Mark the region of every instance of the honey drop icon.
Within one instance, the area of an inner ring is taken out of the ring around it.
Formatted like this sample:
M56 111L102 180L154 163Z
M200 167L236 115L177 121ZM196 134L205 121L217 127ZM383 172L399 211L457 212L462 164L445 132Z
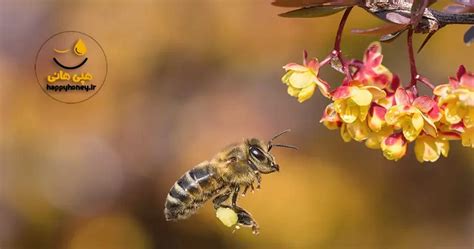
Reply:
M81 56L85 55L87 51L87 48L84 42L80 39L79 39L74 46L74 52L76 55Z

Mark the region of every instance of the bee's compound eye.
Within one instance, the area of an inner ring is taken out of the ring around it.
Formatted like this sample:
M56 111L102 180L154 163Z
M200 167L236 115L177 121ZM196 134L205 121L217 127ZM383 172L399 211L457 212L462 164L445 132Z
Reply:
M253 147L250 148L250 152L257 160L261 161L264 161L266 158L264 154L260 149Z

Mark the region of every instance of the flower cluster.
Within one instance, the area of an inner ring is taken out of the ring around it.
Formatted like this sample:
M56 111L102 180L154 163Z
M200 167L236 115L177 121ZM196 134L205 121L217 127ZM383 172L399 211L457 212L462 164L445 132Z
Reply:
M329 85L318 77L319 71L319 63L317 59L307 60L307 54L305 51L304 60L304 64L300 65L295 63L289 63L283 67L287 72L282 78L282 82L288 86L288 93L289 95L297 98L300 103L301 103L310 98L311 98L317 85L321 92L324 96L329 97Z
M282 80L288 87L288 93L292 96L297 97L299 102L309 99L317 86L325 97L333 101L325 109L320 121L330 130L339 130L342 138L345 142L353 141L364 142L366 146L372 149L380 149L387 159L397 161L406 155L408 144L414 142L414 149L417 160L421 162L429 161L434 162L442 155L446 157L449 151L449 141L461 139L464 146L474 148L474 74L467 72L463 65L459 69L456 77L450 78L449 83L437 86L433 91L433 96L418 96L417 92L412 86L405 88L401 86L398 76L390 72L382 63L381 43L375 42L368 47L362 61L351 60L353 69L347 74L340 85L332 91L327 83L319 78L319 69L320 65L316 59L307 60L305 55L305 61L303 65L291 63L283 67L287 72Z

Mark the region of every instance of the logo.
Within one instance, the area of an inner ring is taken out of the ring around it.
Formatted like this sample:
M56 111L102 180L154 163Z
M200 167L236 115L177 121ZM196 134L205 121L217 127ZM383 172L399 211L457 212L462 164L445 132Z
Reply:
M79 103L91 98L100 90L105 82L107 71L107 60L104 51L98 42L93 38L85 33L74 31L66 31L54 35L44 42L38 52L36 57L35 68L36 77L39 85L47 95L56 100L65 103Z

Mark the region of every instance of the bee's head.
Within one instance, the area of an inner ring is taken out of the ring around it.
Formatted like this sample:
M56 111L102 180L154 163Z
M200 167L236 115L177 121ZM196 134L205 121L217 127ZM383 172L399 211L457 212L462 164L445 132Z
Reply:
M247 140L249 159L249 163L252 168L257 171L265 174L274 172L279 170L279 166L276 162L274 156L269 151L274 147L283 147L296 149L296 147L288 145L278 144L272 144L273 140L281 135L290 131L291 130L287 130L276 135L267 143L266 143L261 140L254 138Z

